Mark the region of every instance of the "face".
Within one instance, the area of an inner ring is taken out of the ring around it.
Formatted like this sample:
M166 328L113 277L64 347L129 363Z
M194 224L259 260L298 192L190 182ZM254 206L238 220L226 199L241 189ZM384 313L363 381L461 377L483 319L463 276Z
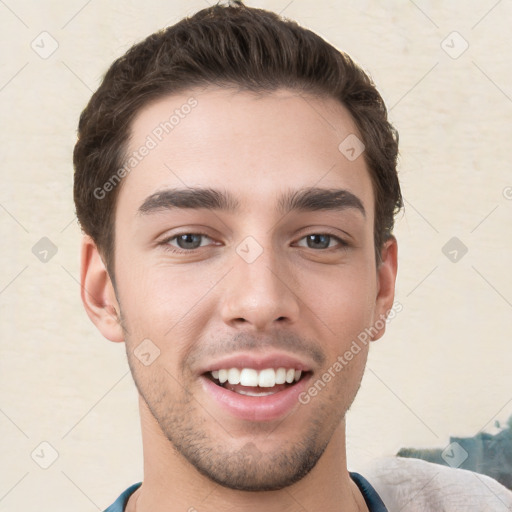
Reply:
M194 467L214 481L228 487L247 490L279 489L300 479L315 466L340 424L358 389L366 360L367 344L339 371L332 368L359 335L391 307L394 273L384 256L383 271L376 267L373 238L374 200L371 181L363 157L349 159L337 148L347 136L359 133L346 109L333 99L320 99L285 90L259 95L226 89L210 88L164 98L144 108L133 122L129 152L146 153L122 182L115 215L116 237L115 269L117 302L120 309L129 364L140 395L163 435ZM313 396L307 392L327 372L332 377ZM171 129L165 122L178 109ZM145 145L151 150L139 151Z

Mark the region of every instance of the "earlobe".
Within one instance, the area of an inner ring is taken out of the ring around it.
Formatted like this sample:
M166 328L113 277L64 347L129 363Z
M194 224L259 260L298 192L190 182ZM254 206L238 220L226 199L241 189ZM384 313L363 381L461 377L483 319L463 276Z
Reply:
M397 254L398 250L396 238L394 236L390 236L383 245L381 252L381 262L377 270L377 292L374 325L374 330L376 334L372 336L372 340L376 340L382 337L385 331L387 314L392 309L394 301L396 276L398 263L397 258Z
M110 278L97 247L93 240L87 234L82 238L81 253L81 298L86 311L89 317L103 335L103 336L112 341L119 342L124 341L124 335L120 320L119 305L116 298L114 289Z

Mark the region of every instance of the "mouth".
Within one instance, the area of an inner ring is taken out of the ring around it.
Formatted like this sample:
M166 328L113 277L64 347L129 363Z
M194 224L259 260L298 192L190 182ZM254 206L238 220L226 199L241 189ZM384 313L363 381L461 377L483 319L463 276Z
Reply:
M211 415L219 414L218 409L225 411L218 416L224 421L240 420L254 422L267 422L285 418L300 407L299 396L303 393L312 377L314 367L308 360L289 353L277 351L265 352L239 352L211 362L197 371L206 397L204 404L209 409Z
M300 381L308 376L310 372L292 367L265 368L260 370L253 368L242 368L232 367L209 371L202 375L218 386L237 394L252 397L262 397L276 394L286 390L294 386Z
M218 417L225 421L230 421L229 418L252 422L268 422L284 418L300 407L299 396L307 387L312 375L312 370L290 366L280 366L274 367L262 365L259 369L245 365L227 367L208 370L200 375L206 397L205 407L212 407L211 412L212 416L218 415L217 406L224 412Z

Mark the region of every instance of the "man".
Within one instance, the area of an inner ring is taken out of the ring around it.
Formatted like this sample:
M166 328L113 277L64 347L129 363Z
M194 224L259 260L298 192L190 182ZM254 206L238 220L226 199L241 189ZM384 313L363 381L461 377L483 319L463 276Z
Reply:
M385 104L368 76L345 55L308 30L269 12L234 3L209 7L137 44L112 65L81 116L74 156L76 210L85 235L82 246L82 299L88 315L106 339L125 343L129 365L138 390L144 452L144 481L129 487L107 511L149 512L241 510L246 511L383 511L387 509L372 485L363 476L347 471L345 443L345 415L358 391L370 343L384 335L387 315L393 308L398 246L392 234L394 215L403 204L396 171L397 135L387 119Z

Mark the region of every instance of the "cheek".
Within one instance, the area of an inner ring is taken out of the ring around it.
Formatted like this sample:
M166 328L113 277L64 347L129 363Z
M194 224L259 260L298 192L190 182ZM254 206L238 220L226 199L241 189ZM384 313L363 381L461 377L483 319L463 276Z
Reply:
M146 337L164 341L175 338L176 333L181 333L185 330L190 330L191 321L198 328L197 314L200 310L203 316L206 302L203 299L216 283L213 274L193 269L193 265L177 265L173 267L164 264L146 265L141 262L133 261L129 268L120 266L119 292L121 299L122 310L126 321L126 326L134 338Z
M324 327L330 350L340 351L370 325L374 314L376 291L376 281L373 277L371 263L333 267L323 274L302 272L300 287L302 294L301 298L307 306L304 313L317 318Z

